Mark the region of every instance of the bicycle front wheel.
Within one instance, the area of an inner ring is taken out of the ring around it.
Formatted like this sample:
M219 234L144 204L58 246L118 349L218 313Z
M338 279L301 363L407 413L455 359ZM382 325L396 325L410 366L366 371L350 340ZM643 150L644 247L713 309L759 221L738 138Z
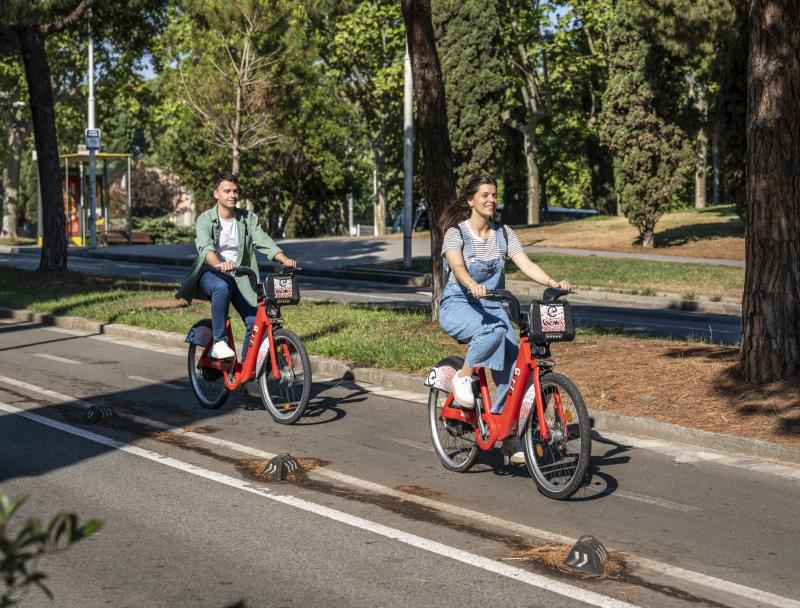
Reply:
M282 424L291 424L297 421L303 414L310 398L312 383L311 365L305 346L299 337L291 331L282 328L274 331L273 336L279 376L275 379L270 359L266 360L259 376L259 381L263 404L274 420Z
M542 439L536 410L532 411L523 436L523 443L527 467L540 492L553 499L565 499L573 495L585 480L591 455L591 430L588 412L578 388L566 377L557 373L547 373L541 378L544 416L549 430L549 437L546 441ZM559 402L563 415L558 411Z
M204 347L191 343L188 350L188 371L191 387L195 397L202 407L209 409L217 409L223 405L228 397L229 391L225 385L223 373L218 370L199 366Z

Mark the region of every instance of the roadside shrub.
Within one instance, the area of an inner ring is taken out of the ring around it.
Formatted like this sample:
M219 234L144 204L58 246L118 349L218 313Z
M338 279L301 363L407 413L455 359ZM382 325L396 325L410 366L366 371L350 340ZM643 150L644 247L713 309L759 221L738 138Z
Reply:
M133 229L136 231L142 231L148 233L156 244L167 244L191 242L195 237L195 232L194 227L186 226L179 226L174 224L168 215L154 218L133 217Z

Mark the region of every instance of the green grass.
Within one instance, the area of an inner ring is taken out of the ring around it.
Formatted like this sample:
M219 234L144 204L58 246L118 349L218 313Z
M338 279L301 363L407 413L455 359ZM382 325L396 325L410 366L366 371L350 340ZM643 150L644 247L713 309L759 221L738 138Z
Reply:
M345 360L355 365L394 369L407 372L424 372L439 359L466 350L445 335L426 313L342 304L301 302L300 306L285 306L282 311L286 326L302 338L311 354ZM0 268L0 306L88 318L107 323L117 323L181 333L186 332L197 320L210 317L208 302L196 301L190 306L174 299L175 285L99 278L71 272L57 273L42 273ZM232 311L236 340L242 341L243 327L236 313Z
M644 295L654 295L663 292L709 296L713 298L730 297L739 297L742 293L745 269L727 266L630 259L620 259L591 256L584 257L549 254L529 254L531 258L552 276L560 279L567 278L576 286L615 290ZM426 257L412 258L412 270L419 272L430 272L430 259ZM512 262L507 262L508 279L527 280ZM399 269L401 265L397 263L376 266L383 268Z
M436 362L447 356L464 354L467 347L457 344L444 334L436 323L430 322L428 313L423 311L408 311L351 304L301 302L298 306L287 306L282 309L285 326L299 335L305 343L310 354L347 361L357 366L391 369L413 373L425 372ZM210 317L209 304L203 301L195 301L191 306L174 299L175 285L93 277L74 272L51 273L33 272L0 267L0 306L97 320L104 323L117 323L184 334L197 320ZM582 326L577 332L581 335L623 335L627 337L649 338L644 334ZM236 339L240 342L243 336L243 326L237 315L232 311Z
M744 281L744 268L702 264L694 264L652 261L648 260L548 255L537 255L529 256L553 277L569 279L574 285L625 291L636 291L641 293L666 292L712 296L737 297L741 295ZM525 278L511 263L509 277L516 280Z

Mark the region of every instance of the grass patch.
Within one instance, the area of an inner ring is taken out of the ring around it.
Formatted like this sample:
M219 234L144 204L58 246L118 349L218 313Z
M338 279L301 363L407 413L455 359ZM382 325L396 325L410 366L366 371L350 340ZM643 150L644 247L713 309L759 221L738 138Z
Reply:
M591 256L586 257L548 254L530 254L528 256L554 277L567 278L576 286L604 289L651 296L661 293L672 293L695 296L701 294L712 298L739 297L742 292L744 280L744 269L728 266L630 259L620 259ZM430 257L412 258L413 269L418 272L430 272ZM511 261L506 264L508 279L527 280ZM401 264L397 263L372 266L384 268L400 268Z
M409 372L424 372L438 359L466 350L452 341L429 318L428 313L343 304L302 302L296 306L285 306L282 311L286 326L302 338L311 354L345 360L355 365L386 368ZM0 268L0 306L92 319L105 323L121 323L134 326L182 333L187 331L197 320L210 317L209 303L196 300L190 307L173 297L178 285L95 277L72 272L46 273ZM244 328L236 313L232 311L234 331L237 341L242 341Z
M544 246L674 255L707 258L744 259L744 225L731 205L709 207L701 210L687 209L667 214L657 223L655 231L655 249L649 249L636 245L638 233L624 217L597 216L584 219L545 224L534 227L518 227L516 231L524 245Z
M528 256L554 277L567 278L575 285L617 290L636 290L644 294L663 292L728 297L737 297L741 295L744 282L744 268L714 265L661 262L647 260L553 255L536 255ZM525 279L524 275L510 262L508 277L512 279Z
M646 416L669 422L717 432L734 433L800 447L800 382L797 377L768 385L749 386L738 377L738 349L689 341L650 338L620 329L580 328L577 341L552 345L559 370L575 380L590 407L633 416ZM361 366L380 367L421 374L442 357L465 353L465 347L452 341L422 312L407 312L354 305L306 302L283 309L287 326L302 337L312 354L341 359ZM110 279L69 272L57 273L32 272L0 267L0 306L87 317L103 322L114 322L183 333L196 321L209 316L208 304L200 301L189 307L173 299L176 285ZM241 340L242 328L237 318L234 325Z

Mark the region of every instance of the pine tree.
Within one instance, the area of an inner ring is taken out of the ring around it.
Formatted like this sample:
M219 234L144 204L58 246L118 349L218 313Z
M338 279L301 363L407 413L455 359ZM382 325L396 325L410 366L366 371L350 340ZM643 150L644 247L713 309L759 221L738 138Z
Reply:
M664 89L664 84L676 81L667 74L669 66L658 46L646 37L646 33L637 29L634 17L636 8L634 0L623 0L617 6L609 31L610 48L608 85L603 98L603 117L602 132L614 158L615 187L622 211L639 233L640 245L653 248L655 224L668 211L681 182L678 168L690 158L684 135L672 119L674 115L674 92Z
M460 184L479 173L494 173L502 144L502 122L500 118L505 84L501 76L503 67L500 57L498 34L489 28L477 35L476 23L496 23L498 18L494 2L481 0L433 0L432 5L435 36L439 50L447 102L448 125L453 149L456 177Z

